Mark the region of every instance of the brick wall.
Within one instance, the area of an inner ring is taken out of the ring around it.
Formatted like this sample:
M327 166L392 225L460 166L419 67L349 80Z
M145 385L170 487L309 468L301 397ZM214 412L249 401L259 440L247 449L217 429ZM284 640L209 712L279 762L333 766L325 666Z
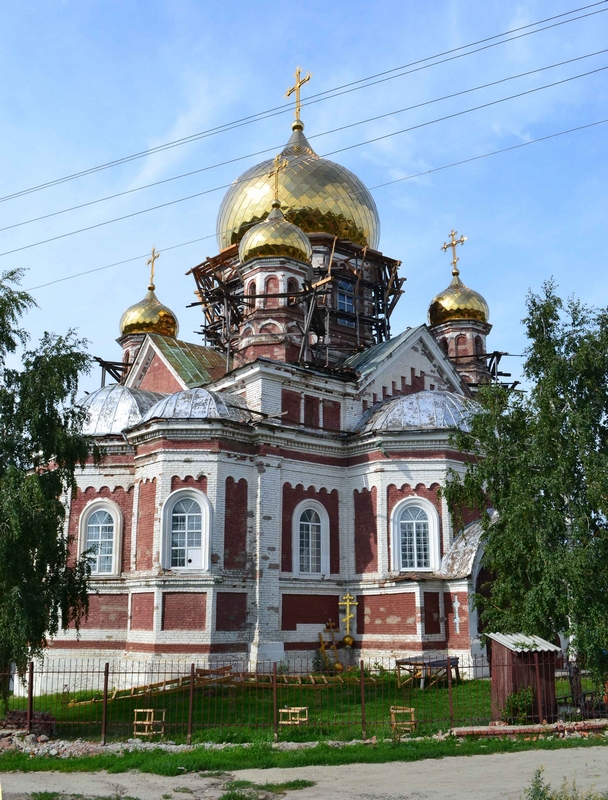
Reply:
M171 481L171 492L181 489L188 488L194 488L206 494L207 492L207 478L204 474L195 479L191 476L187 476L182 479L177 476L172 476Z
M297 624L317 624L323 627L329 619L337 623L340 617L338 602L340 598L336 595L314 595L282 594L281 630L296 630Z
M69 558L70 565L74 563L78 548L79 522L82 513L87 504L96 499L106 499L114 503L120 508L123 518L123 527L121 571L129 571L130 567L132 534L133 496L133 486L126 489L118 485L112 492L108 487L102 487L98 491L92 487L88 487L83 491L77 489L76 494L71 503L70 509L69 532L71 540Z
M313 427L319 427L320 419L320 401L318 397L310 395L304 395L304 424Z
M337 431L341 429L341 403L336 401L327 400L323 400L323 428L327 430L335 430Z
M448 592L444 592L444 609L446 620L445 625L446 637L449 647L457 649L467 649L470 645L470 635L467 591L463 591L454 593ZM455 614L456 610L454 603L456 597L458 597L458 602L459 632L456 631Z
M292 534L292 528L293 514L296 507L300 502L306 499L314 499L321 503L328 511L330 527L329 536L330 562L330 572L335 575L340 573L339 530L339 496L337 490L328 491L324 488L317 492L311 485L305 490L302 484L292 487L290 483L284 483L283 488L282 519L282 553L281 562L283 571L289 572L293 571Z
M406 498L416 496L423 498L431 502L438 512L440 529L439 532L439 557L441 558L443 554L443 543L441 527L442 518L441 501L438 496L439 484L434 483L428 488L423 484L417 484L415 488L407 484L403 484L400 488L391 483L387 489L387 518L388 528L387 535L389 556L392 560L392 514L395 507L400 501Z
M391 634L395 636L416 634L417 630L416 621L416 597L414 592L409 593L357 596L357 634Z
M218 592L216 596L216 631L242 631L246 629L247 609L247 593L225 592Z
M136 564L136 570L152 570L153 564L154 525L156 513L156 479L146 480L140 483L139 497L137 537Z
M206 626L206 603L207 597L206 593L194 592L163 592L162 625L162 630L183 630L187 631L204 630Z
M246 565L247 554L246 550L248 511L248 488L246 479L240 479L237 483L233 477L228 477L226 481L225 502L224 545L224 569L243 569Z
M86 620L83 620L81 627L87 629L124 630L126 631L128 619L128 594L122 594L118 595L112 594L93 594L89 596L89 612Z
M377 526L376 522L377 506L377 488L373 486L371 490L365 488L360 492L354 489L355 527L355 569L356 573L374 572L378 571L377 548Z
M182 390L183 386L179 383L159 356L155 353L140 383L138 388L151 391L170 394Z
M283 389L281 393L281 402L282 420L288 422L297 423L301 422L301 394L287 389Z
M154 596L154 592L146 592L144 593L136 593L132 594L131 605L131 630L153 630Z
M440 611L440 601L439 592L435 592L423 591L423 600L424 606L423 610L424 630L425 634L441 634Z

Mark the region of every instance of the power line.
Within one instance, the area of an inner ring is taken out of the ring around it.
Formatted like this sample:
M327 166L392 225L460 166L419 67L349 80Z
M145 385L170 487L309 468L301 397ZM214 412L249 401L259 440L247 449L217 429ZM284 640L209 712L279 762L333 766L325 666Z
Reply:
M605 4L608 0L600 1L550 17L455 48L373 75L313 95L302 103L303 107L386 81L432 67L537 33L605 12L608 8L604 8L564 20L560 18ZM268 110L185 137L108 162L1 197L0 202L3 202L135 160L224 132L274 116L285 113L292 108L291 104L284 104ZM522 30L526 32L471 50L475 46ZM556 19L560 21L532 31L526 30ZM433 60L463 50L469 51L439 61ZM434 63L425 64L428 60Z
M608 52L608 48L597 51L500 79L426 101L361 120L309 136L309 140L328 135L409 111L418 109L430 105L531 75L542 72L589 58ZM236 157L181 174L119 192L100 198L9 225L0 228L0 232L10 230L84 208L187 177L268 153L275 151L278 147L271 147L252 153Z
M608 123L608 118L561 131L504 148L471 157L413 174L372 186L370 190L374 190L441 171L515 150L562 136ZM30 292L79 277L91 274L124 264L140 260L149 256L148 252L143 254L99 267L74 274L32 287L26 290ZM213 238L217 235L214 233L172 246L160 248L162 252L166 252Z
M462 116L466 114L553 87L606 70L608 66L604 66L587 72L515 94L507 97L485 103L478 106L452 113L439 118L386 134L365 141L350 145L328 152L322 157L347 151L430 125L450 119ZM235 182L199 192L108 220L90 225L79 229L5 251L0 253L0 257L2 257L66 238L84 232L106 226L110 224L174 205L212 193L230 187Z

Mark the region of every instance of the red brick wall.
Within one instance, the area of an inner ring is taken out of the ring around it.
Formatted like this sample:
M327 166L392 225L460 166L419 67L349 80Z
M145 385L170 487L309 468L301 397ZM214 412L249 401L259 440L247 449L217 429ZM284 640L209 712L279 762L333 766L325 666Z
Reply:
M445 624L446 638L449 646L453 648L468 648L470 645L470 639L469 618L467 593L463 591L455 593L444 592L444 608L446 620ZM456 634L456 627L454 621L455 611L453 603L456 596L458 596L459 605L458 614L460 621L459 626L460 632Z
M233 477L228 477L226 481L225 504L224 549L224 569L243 569L246 565L247 554L246 550L248 511L248 488L246 479L240 479L237 483Z
M323 428L329 430L341 430L341 406L340 402L327 400L323 400Z
M191 488L196 489L206 494L207 492L207 476L202 475L195 479L191 476L187 476L183 479L181 479L177 476L172 476L171 481L171 492L185 488Z
M416 634L416 597L414 592L409 593L357 596L357 634L391 634L395 636Z
M156 353L155 353L138 388L163 393L173 393L183 389L176 379L165 364Z
M340 598L336 595L314 595L282 594L282 603L281 630L296 630L297 624L316 624L323 626L330 619L337 624L340 618L338 602Z
M110 594L89 595L89 611L87 619L83 622L81 627L89 629L124 630L126 631L128 619L128 594L122 594L118 595Z
M443 554L442 543L441 518L441 502L438 496L439 484L434 483L428 488L422 484L416 485L415 489L408 484L404 484L399 488L393 484L390 484L387 489L387 515L388 529L387 533L388 543L389 557L392 561L392 514L395 507L400 501L408 497L417 496L426 499L432 503L438 512L439 518L439 557L441 558Z
M136 630L153 630L154 596L154 592L146 592L144 593L133 593L131 601L131 629Z
M126 490L120 486L111 491L106 486L97 491L92 487L87 487L84 492L77 488L76 496L72 501L70 509L69 534L71 539L69 561L73 565L76 555L78 546L79 520L86 505L93 500L102 498L107 499L116 504L121 510L123 517L123 534L121 564L121 571L130 571L132 531L133 497L133 486Z
M282 555L281 562L283 571L289 572L293 571L292 534L292 528L293 514L296 507L300 502L306 499L314 499L321 503L328 511L330 528L329 535L330 557L330 573L339 575L340 569L339 536L339 498L337 490L328 491L324 488L317 492L312 485L305 489L302 484L292 487L290 483L284 483L283 488L282 519Z
M153 478L151 482L147 480L140 483L139 494L136 563L136 570L150 570L153 566L153 548L154 524L156 513L156 482Z
M304 424L313 427L319 427L320 417L320 401L318 397L308 395L304 395Z
M423 616L424 622L424 630L425 634L437 634L441 633L440 613L440 598L438 592L428 592L423 592L424 612Z
M356 573L376 572L378 568L377 553L377 526L376 522L377 504L377 487L372 487L371 491L365 488L360 492L354 489L355 527L355 569Z
M301 419L300 413L301 407L301 394L287 389L282 389L282 414L283 412L282 420L287 422L300 423Z
M223 592L218 592L216 596L216 631L240 631L245 630L246 626L247 610L247 593Z
M206 593L184 592L163 592L162 625L162 630L183 630L187 631L204 630L206 626Z

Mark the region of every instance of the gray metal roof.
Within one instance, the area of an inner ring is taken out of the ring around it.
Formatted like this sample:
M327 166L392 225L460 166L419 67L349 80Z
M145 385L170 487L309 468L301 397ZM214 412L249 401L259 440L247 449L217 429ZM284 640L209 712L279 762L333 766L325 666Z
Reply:
M130 388L117 384L113 384L102 388L88 395L78 403L88 411L88 419L82 431L87 435L92 436L120 435L122 431L140 422L147 410L165 396L159 393Z
M388 399L365 412L356 427L357 431L363 433L377 431L456 429L469 430L469 416L477 409L476 404L460 395L447 391L426 390L409 395Z
M483 534L483 529L480 520L467 525L461 533L455 538L450 547L443 557L440 571L441 575L451 579L469 577L472 573L475 561L481 542Z
M363 377L373 372L383 365L386 360L391 357L393 352L409 337L418 335L425 326L419 326L417 327L408 329L395 337L386 341L380 343L350 357L341 362L340 367L350 367L359 373Z
M155 418L195 420L217 418L228 419L239 422L247 422L251 418L242 397L209 391L203 388L196 388L178 392L163 398L148 410L143 421L148 421Z
M513 652L561 652L561 648L537 636L527 635L520 633L512 634L491 633L487 634L489 638L506 647Z

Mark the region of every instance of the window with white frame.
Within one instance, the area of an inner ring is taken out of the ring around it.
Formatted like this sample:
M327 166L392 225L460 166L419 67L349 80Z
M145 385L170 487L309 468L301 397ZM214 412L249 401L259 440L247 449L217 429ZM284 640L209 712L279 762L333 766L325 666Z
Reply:
M86 552L89 559L92 576L106 577L118 575L120 571L122 520L121 511L112 503L106 500L93 502L86 507L80 519L79 549L81 554Z
M437 513L432 504L421 498L413 498L398 505L394 512L393 519L393 569L400 570L430 571L438 568L439 552L439 521Z
M342 280L338 282L337 297L337 307L338 311L342 311L351 314L355 314L354 287L350 282ZM355 323L354 320L343 317L338 317L338 324L350 327L355 327Z
M195 490L179 490L171 494L164 506L163 521L163 561L166 568L178 570L206 570L210 567L208 554L209 544L210 504L204 494Z
M325 507L317 501L304 501L295 508L293 520L293 571L296 575L312 577L321 577L329 574L329 518Z

